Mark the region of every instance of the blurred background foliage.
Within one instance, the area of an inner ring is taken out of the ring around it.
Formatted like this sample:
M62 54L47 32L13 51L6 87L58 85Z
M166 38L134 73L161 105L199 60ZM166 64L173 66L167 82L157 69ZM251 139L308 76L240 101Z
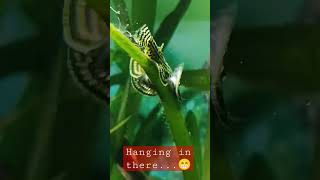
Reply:
M34 180L62 180L66 179L70 180L107 179L108 160L107 156L108 130L108 121L107 108L79 89L67 70L67 47L63 39L62 14L63 0L48 1L30 0L1 0L0 5L0 129L0 180L19 180L23 179ZM104 1L100 1L99 7L106 6Z
M319 96L320 92L319 79L320 68L319 53L319 24L320 6L319 1L307 0L270 0L255 1L251 0L229 0L225 1L217 1L216 6L212 8L212 23L213 27L212 36L217 40L212 54L218 58L212 59L213 64L223 60L224 68L224 75L221 86L224 102L228 116L227 121L228 126L224 127L218 122L212 131L214 137L213 172L212 176L218 179L225 180L235 179L244 180L266 179L271 180L294 180L319 179L319 131L320 105ZM216 35L223 35L228 38L220 38ZM231 30L231 36L227 33ZM223 46L227 40L228 44Z
M183 116L186 117L186 122L188 129L191 134L193 144L199 155L195 157L199 164L207 167L199 167L205 174L200 179L209 179L209 161L202 162L205 149L209 149L209 146L206 147L209 130L208 120L209 116L208 102L209 78L207 70L208 66L210 42L210 12L208 0L193 1L185 0L164 1L136 0L130 1L112 0L111 7L117 11L120 11L120 16L110 10L111 22L123 31L127 30L132 33L144 24L147 24L154 36L158 45L164 42L165 46L164 54L167 61L174 70L179 64L184 63L184 70L182 74L182 85L180 88L182 96L181 104ZM110 169L112 179L123 179L118 167L117 162L121 164L121 145L174 145L171 132L165 116L163 108L158 97L146 97L141 95L132 88L129 79L129 57L115 44L111 40L111 90L110 111L111 117L110 126L113 131L110 138L111 163L113 168ZM127 175L137 179L182 179L181 172L156 172L136 173ZM173 18L167 18L170 13L174 14ZM116 126L121 122L126 122L120 127ZM112 127L118 127L116 130ZM165 26L161 25L166 22Z

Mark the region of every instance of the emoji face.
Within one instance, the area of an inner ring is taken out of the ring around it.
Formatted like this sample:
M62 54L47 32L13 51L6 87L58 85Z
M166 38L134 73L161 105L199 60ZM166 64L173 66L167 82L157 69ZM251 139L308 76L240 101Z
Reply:
M190 165L190 161L187 159L181 159L179 162L179 167L181 170L185 170L189 169Z

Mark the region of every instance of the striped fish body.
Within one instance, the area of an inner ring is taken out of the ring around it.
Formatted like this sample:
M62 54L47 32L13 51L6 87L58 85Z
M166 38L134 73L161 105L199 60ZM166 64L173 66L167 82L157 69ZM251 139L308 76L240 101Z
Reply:
M109 69L109 63L106 63L108 56L107 51L103 48L94 50L86 54L69 49L68 62L68 68L73 78L81 88L88 92L96 98L104 102L109 103L109 93L108 88L109 90L110 82L109 75L106 69Z
M139 78L135 78L131 77L131 83L134 88L135 89L139 92L143 94L143 95L150 96L155 96L157 94L153 87L152 86L152 82L151 84L149 77L148 79L147 75L144 75Z
M155 96L156 94L156 92L152 86L153 86L150 80L143 69L138 63L138 62L134 60L131 57L130 62L130 68L131 84L133 88L139 92L144 95L151 96Z
M159 77L163 85L167 86L168 82L167 81L171 75L172 71L170 67L165 60L162 50L163 46L158 46L152 36L150 31L146 25L143 25L136 33L133 37L133 40L136 45L148 56L149 60L153 61L156 65L159 73ZM151 82L141 66L134 59L130 59L130 72L132 85L136 90L145 95L153 96L157 94Z
M103 102L108 103L109 101L109 66L109 57L108 53L109 49L108 31L107 26L101 18L91 9L87 5L85 0L65 0L63 13L63 17L64 39L69 48L68 53L68 68L73 78L81 88Z
M167 80L170 76L172 72L171 68L170 67L167 63L165 59L162 51L163 47L163 44L160 46L157 45L150 31L146 25L143 25L136 33L134 37L135 40L142 50L149 58L151 60L155 62L159 71L159 74L161 82L166 86L167 84Z

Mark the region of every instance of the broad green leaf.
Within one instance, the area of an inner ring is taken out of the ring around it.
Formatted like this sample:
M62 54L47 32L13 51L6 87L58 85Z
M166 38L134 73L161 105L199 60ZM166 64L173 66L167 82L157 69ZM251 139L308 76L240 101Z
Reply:
M158 104L152 110L149 114L141 124L136 134L134 142L131 144L138 145L160 145L162 142L164 138L164 132L167 127L164 123L164 121L161 121L161 116L159 119L159 113L161 110L161 106L162 105ZM154 129L158 129L155 132Z
M135 30L142 26L142 25L146 24L153 33L153 30L155 19L156 14L157 0L133 0L132 3L132 22L133 30Z
M160 25L160 26L155 35L155 39L157 42L161 42L165 44L163 45L167 45L172 37L179 23L186 12L191 2L191 0L180 0L178 4L173 11L169 13L165 19L164 19Z

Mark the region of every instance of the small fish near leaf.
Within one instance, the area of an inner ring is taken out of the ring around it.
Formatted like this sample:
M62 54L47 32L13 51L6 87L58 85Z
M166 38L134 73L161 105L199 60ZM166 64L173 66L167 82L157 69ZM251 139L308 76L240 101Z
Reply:
M174 73L171 68L166 61L163 54L162 50L164 45L158 46L153 37L150 31L146 25L144 25L139 29L138 29L134 35L129 38L140 48L142 52L148 56L150 61L154 62L158 70L159 77L163 86L167 86L169 82L171 88L173 89L177 97L179 97L179 92L178 88L180 84L180 80L182 72L183 65L178 67ZM139 92L144 95L150 96L154 96L157 94L154 88L152 83L139 63L132 58L130 61L130 67L129 65L132 86Z

